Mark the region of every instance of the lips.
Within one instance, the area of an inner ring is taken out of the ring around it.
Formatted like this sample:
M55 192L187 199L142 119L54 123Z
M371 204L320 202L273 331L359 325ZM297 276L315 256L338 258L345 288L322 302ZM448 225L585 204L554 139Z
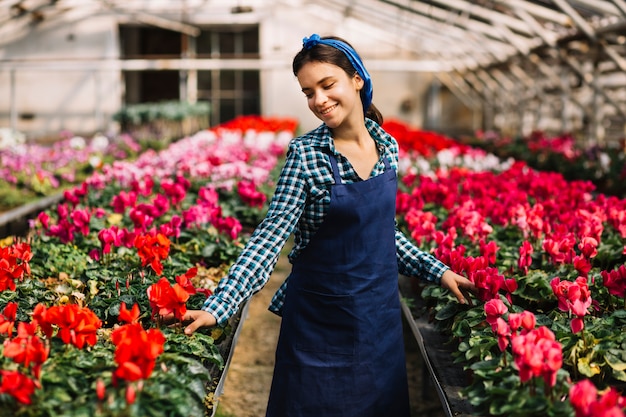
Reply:
M337 107L337 105L333 105L333 106L326 108L320 111L321 116L322 115L325 115L329 113Z

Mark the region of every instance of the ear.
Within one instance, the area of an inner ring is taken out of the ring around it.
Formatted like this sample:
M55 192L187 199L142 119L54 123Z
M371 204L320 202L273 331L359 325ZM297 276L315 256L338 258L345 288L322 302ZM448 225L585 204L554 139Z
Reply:
M355 74L353 77L353 81L355 84L356 89L359 91L363 88L364 84L364 80L361 77L356 71Z

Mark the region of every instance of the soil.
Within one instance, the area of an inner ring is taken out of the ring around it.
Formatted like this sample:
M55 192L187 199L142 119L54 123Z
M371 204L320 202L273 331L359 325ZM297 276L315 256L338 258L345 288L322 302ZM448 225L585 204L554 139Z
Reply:
M275 352L280 324L280 318L267 310L271 298L291 270L285 253L279 259L277 265L266 286L249 301L248 313L243 322L226 376L223 392L218 398L217 417L264 417L272 378ZM405 322L405 341L412 416L446 417L437 394L426 370L416 340Z

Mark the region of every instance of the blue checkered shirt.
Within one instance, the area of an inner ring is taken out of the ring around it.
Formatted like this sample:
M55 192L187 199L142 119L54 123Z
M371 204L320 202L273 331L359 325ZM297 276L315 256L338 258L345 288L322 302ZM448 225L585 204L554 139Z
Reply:
M329 128L323 124L306 134L293 139L289 145L284 166L278 179L274 195L270 203L267 215L255 230L236 261L231 267L227 276L221 280L213 295L208 297L202 308L216 317L218 323L222 323L237 312L240 304L262 288L269 279L287 239L293 233L294 245L288 256L292 262L308 243L322 223L330 203L330 188L334 183L332 169L327 152L332 152L337 159L341 177L345 183L362 181L347 159L336 151ZM418 277L437 284L448 267L428 253L421 250L412 243L396 228L395 233L399 273L409 276ZM389 158L392 168L398 170L398 146L396 141L372 120L366 118L366 127L377 144L380 157L371 174L372 177L384 173L384 158ZM288 280L287 278L272 299L269 310L280 316Z

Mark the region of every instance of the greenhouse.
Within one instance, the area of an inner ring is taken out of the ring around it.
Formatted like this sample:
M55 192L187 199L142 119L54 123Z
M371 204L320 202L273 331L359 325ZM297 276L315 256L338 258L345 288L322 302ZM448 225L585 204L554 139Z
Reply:
M626 0L0 0L0 417L104 416L321 417L613 417L626 416Z

